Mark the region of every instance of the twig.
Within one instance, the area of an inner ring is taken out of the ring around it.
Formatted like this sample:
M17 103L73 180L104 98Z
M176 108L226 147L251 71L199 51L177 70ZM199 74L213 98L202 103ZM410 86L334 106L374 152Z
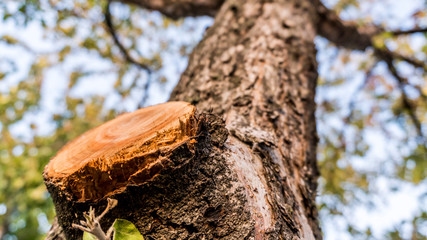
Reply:
M131 56L130 55L124 46L120 41L117 34L113 24L112 21L110 9L111 0L108 0L107 5L105 9L105 21L109 32L113 38L115 43L119 48L122 54L128 62L129 62L137 66L141 69L145 70L149 75L152 72L149 66L143 63L141 63L136 60Z
M372 75L373 70L375 67L377 63L375 62L372 67L371 67L367 70L365 74L365 78L362 84L360 84L356 90L354 92L351 98L350 98L351 100L348 106L349 110L349 113L344 119L345 122L348 123L350 122L353 116L355 106L356 102L356 98L359 93L363 90L368 82L368 81Z
M416 115L416 111L415 107L411 104L407 95L404 89L405 84L407 84L407 80L399 75L395 66L394 65L392 60L387 60L386 63L390 72L395 78L398 82L399 89L401 90L403 104L404 108L406 108L410 117L414 124L418 135L421 139L425 139L424 138L420 121Z
M425 71L427 71L427 67L426 63L417 59L408 57L396 52L393 52L387 49L385 49L383 50L385 55L389 55L388 57L392 59L399 59L405 61L410 64L411 64L415 67L421 68Z
M423 69L427 72L427 65L422 62L399 54L400 53L393 52L387 49L380 49L376 48L375 51L376 56L380 59L386 62L389 67L390 65L394 67L393 62L393 60L398 59L405 61L411 64L415 67L419 67ZM396 73L399 77L397 80L402 82L407 85L409 85L415 88L418 92L421 97L424 101L427 101L427 96L425 95L420 87L410 85L407 79L399 75L396 69Z
M392 33L394 36L403 35L417 33L425 33L427 32L427 28L420 28L419 27L409 30L399 30L389 32Z
M101 220L105 215L109 211L116 206L118 201L117 200L108 198L108 203L106 208L97 218L95 215L95 211L91 206L88 213L87 211L83 214L86 220L87 221L80 221L81 225L77 224L72 224L73 227L89 233L93 235L99 240L110 240L113 232L113 227L111 226L107 232L105 234L101 227L100 222Z
M142 99L138 105L138 108L140 108L144 107L145 104L148 99L148 93L150 88L151 80L151 74L148 74L147 79L143 87L143 95Z
M124 46L120 41L117 34L113 24L110 9L110 5L112 0L108 0L107 3L105 10L105 22L107 26L107 28L113 39L115 43L118 47L120 51L125 58L128 62L135 65L139 68L147 72L147 80L143 87L144 94L142 99L138 105L138 107L143 107L145 104L148 98L148 91L149 91L152 79L151 78L152 71L148 65L137 61L130 55Z

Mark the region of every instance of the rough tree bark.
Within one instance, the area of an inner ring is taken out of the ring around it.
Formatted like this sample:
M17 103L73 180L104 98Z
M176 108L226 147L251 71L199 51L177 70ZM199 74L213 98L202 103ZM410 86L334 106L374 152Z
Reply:
M197 134L191 137L196 141L190 143L186 142L167 154L168 163L162 171L147 182L121 186L123 191L107 191L90 198L65 193L51 182L45 173L46 182L55 203L59 225L69 240L80 238L82 233L70 225L82 219L82 213L92 206L102 212L107 196L118 199L118 206L104 217L102 224L105 229L117 218L125 218L133 222L147 239L322 239L318 222L315 201L318 172L316 161L316 150L317 138L314 114L315 104L314 100L317 75L316 52L314 42L315 34L321 34L337 44L356 49L364 49L371 45L371 38L376 31L365 31L353 25L344 23L318 1L302 0L276 0L272 1L250 0L232 0L166 1L122 0L150 9L159 11L172 18L205 15L216 16L214 25L208 29L203 39L191 54L188 66L171 96L171 100L189 102L197 107ZM347 41L358 36L364 41Z
M227 168L231 169L229 178L236 181L235 185L242 188L246 196L245 206L249 213L247 221L255 223L254 228L249 230L257 239L286 239L297 238L306 239L321 238L314 201L316 187L317 171L315 154L317 140L314 115L315 107L314 98L317 75L316 53L313 41L316 34L315 18L316 14L314 6L310 1L299 1L226 1L217 14L215 23L208 31L204 39L196 48L191 56L189 64L178 85L172 94L171 99L188 101L196 105L199 110L207 111L211 110L216 114L223 116L230 134L224 151Z

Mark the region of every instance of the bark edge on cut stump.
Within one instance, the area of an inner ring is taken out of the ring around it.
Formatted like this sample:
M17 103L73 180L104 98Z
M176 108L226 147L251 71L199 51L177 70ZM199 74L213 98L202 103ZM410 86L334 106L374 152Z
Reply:
M194 137L196 133L197 127L195 116L195 107L185 102L170 102L149 107L143 108L131 113L125 113L83 134L63 147L50 161L46 167L43 174L46 184L53 185L68 198L78 202L97 201L108 196L121 192L129 185L138 185L150 180L159 172L166 163L167 159L161 156Z

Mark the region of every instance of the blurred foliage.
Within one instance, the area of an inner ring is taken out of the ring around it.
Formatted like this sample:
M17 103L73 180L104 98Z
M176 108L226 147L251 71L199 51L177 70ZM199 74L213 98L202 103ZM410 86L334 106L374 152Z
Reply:
M317 119L320 140L318 158L321 171L319 206L323 225L327 227L327 221L336 223L344 220L348 233L355 239L427 239L427 227L425 219L427 208L424 197L418 197L418 206L411 206L420 212L414 215L412 220L404 220L384 235L374 234L372 226L365 229L360 229L360 216L356 212L363 206L369 212L385 202L389 202L393 193L405 188L421 189L421 196L427 195L427 189L423 188L427 183L427 148L426 144L427 102L427 73L422 69L413 67L405 62L395 61L399 74L409 80L404 89L410 102L416 109L415 114L421 123L424 136L418 136L414 125L403 102L402 91L397 80L389 73L386 65L376 59L372 49L363 52L351 51L336 48L321 38L319 48L320 75L317 100L318 104ZM405 27L397 26L393 21L397 14L384 9L393 10L393 1L339 0L328 6L335 9L340 15L361 25L376 24L391 30L408 29L427 26L427 1L417 6L409 16L404 19ZM427 33L395 36L388 31L375 37L372 44L380 49L387 49L414 58L427 64ZM417 198L417 193L413 192L413 197Z
M125 111L129 111L145 104L144 100L168 94L185 66L182 62L202 35L197 29L197 22L174 21L132 6L115 3L112 10L114 23L121 40L135 60L151 65L154 71L150 78L136 67L126 63L105 27L102 11L107 1L95 0L8 0L0 2L0 86L0 238L9 239L42 239L54 215L53 207L43 183L42 172L49 159L66 143L85 131L106 121ZM356 239L410 239L427 239L426 208L422 209L409 220L403 221L384 235L375 235L373 227L360 229L349 212L361 205L374 208L377 203L374 199L388 197L378 183L381 179L390 180L386 192L398 191L402 185L418 186L426 183L427 167L425 140L418 137L402 101L398 85L382 63L377 63L371 49L363 53L337 49L321 38L317 44L319 49L320 75L317 99L318 105L318 129L320 140L318 157L321 171L319 205L323 222L333 221L332 216L344 217L347 232ZM427 95L426 73L400 61L397 68L410 82L405 88L426 133L427 105L420 93ZM378 17L368 6L383 3L373 0L338 0L329 5L343 16L360 24L376 23L388 28L388 21ZM375 39L375 45L426 61L427 49L426 35L393 37L389 34L382 34ZM426 7L415 10L408 21L413 26L425 26L427 21Z

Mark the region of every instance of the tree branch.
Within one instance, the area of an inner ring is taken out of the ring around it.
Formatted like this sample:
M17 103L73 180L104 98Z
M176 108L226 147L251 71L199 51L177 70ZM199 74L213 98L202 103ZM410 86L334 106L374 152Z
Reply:
M378 58L386 63L389 69L389 70L396 79L406 85L410 85L410 84L408 80L405 78L399 75L393 63L394 60L402 60L407 62L415 66L415 67L419 67L424 69L424 71L427 71L427 67L423 62L404 56L403 56L398 53L389 51L388 49L379 49L375 48L375 54ZM425 101L427 101L427 97L423 92L421 88L416 86L411 85L413 87L417 90L421 98Z
M396 52L388 51L390 50L387 49L383 50L385 53L390 55L392 59L399 59L405 61L410 64L411 64L415 67L421 68L425 71L427 72L427 67L426 63L417 59L408 57Z
M422 28L418 27L410 30L403 30L391 31L391 32L394 36L403 35L411 34L416 33L427 33L427 28Z
M395 36L423 32L427 32L427 28L420 28L418 27L411 30L403 30L387 31L381 27L373 25L363 26L358 26L355 22L347 21L343 21L334 11L327 8L320 0L316 0L315 2L317 9L318 18L317 25L317 33L323 37L324 37L339 47L343 47L354 50L364 50L370 47L373 47L373 43L372 39L374 36L384 32L389 32ZM424 67L425 64L420 61L416 60L394 53L392 54L397 57L410 63L417 67Z
M119 2L134 4L145 9L159 11L164 15L173 19L176 19L184 17L209 16L214 17L221 6L225 0L114 0Z
M403 106L407 111L409 115L409 116L414 124L417 132L417 135L422 139L424 139L424 136L422 130L421 122L417 116L416 113L416 107L412 104L411 103L405 91L404 87L409 84L407 79L406 79L399 75L399 74L396 68L393 63L393 59L391 58L387 58L383 57L382 60L384 60L386 63L390 72L393 76L398 82L398 85L401 92L402 98ZM420 92L421 96L425 99L427 98Z
M368 26L358 27L355 23L347 21L343 21L335 12L327 8L320 0L315 1L318 16L317 25L317 33L330 41L338 46L347 48L355 50L364 50L367 48L372 46L372 37L381 32L383 30L375 26Z
M119 47L120 51L127 61L135 65L141 69L145 70L149 75L151 72L151 70L148 65L139 62L134 59L128 52L124 46L120 41L117 34L113 24L110 9L111 0L108 0L105 10L105 21L107 28L107 29L113 38L115 44Z
M344 122L348 124L349 123L351 122L353 117L354 113L355 106L357 102L357 96L366 86L369 80L372 76L373 72L373 70L377 64L377 62L375 62L372 66L371 65L365 73L365 78L362 84L360 84L356 90L352 95L349 105L348 104L349 114L344 118ZM341 134L344 134L344 127L341 132Z
M408 57L396 52L393 52L386 48L376 48L373 43L373 38L377 35L386 31L381 27L372 25L370 26L363 26L361 27L352 22L344 21L333 11L322 4L320 0L316 0L318 17L317 26L317 30L318 34L328 39L339 47L343 47L355 50L364 50L371 47L375 49L375 54L378 58L386 63L390 72L398 82L399 89L402 93L403 106L407 111L416 128L418 136L423 138L421 123L416 114L416 108L410 101L404 89L405 85L409 85L409 82L399 74L393 62L395 60L403 60L417 68L421 68L427 72L427 65L423 62L414 58ZM427 28L415 28L415 29L403 31L390 31L394 36L422 32L427 32ZM427 98L420 89L415 87L423 100L426 100Z
M110 7L112 0L108 0L105 10L104 17L105 15L105 21L108 31L111 35L112 36L115 43L117 45L125 59L130 63L135 65L142 70L146 71L147 75L147 79L143 89L144 93L143 92L143 97L138 106L140 108L144 106L148 98L148 94L151 83L151 78L152 70L147 64L141 63L134 59L129 53L124 46L120 41L117 34L112 21L112 15L111 17Z

